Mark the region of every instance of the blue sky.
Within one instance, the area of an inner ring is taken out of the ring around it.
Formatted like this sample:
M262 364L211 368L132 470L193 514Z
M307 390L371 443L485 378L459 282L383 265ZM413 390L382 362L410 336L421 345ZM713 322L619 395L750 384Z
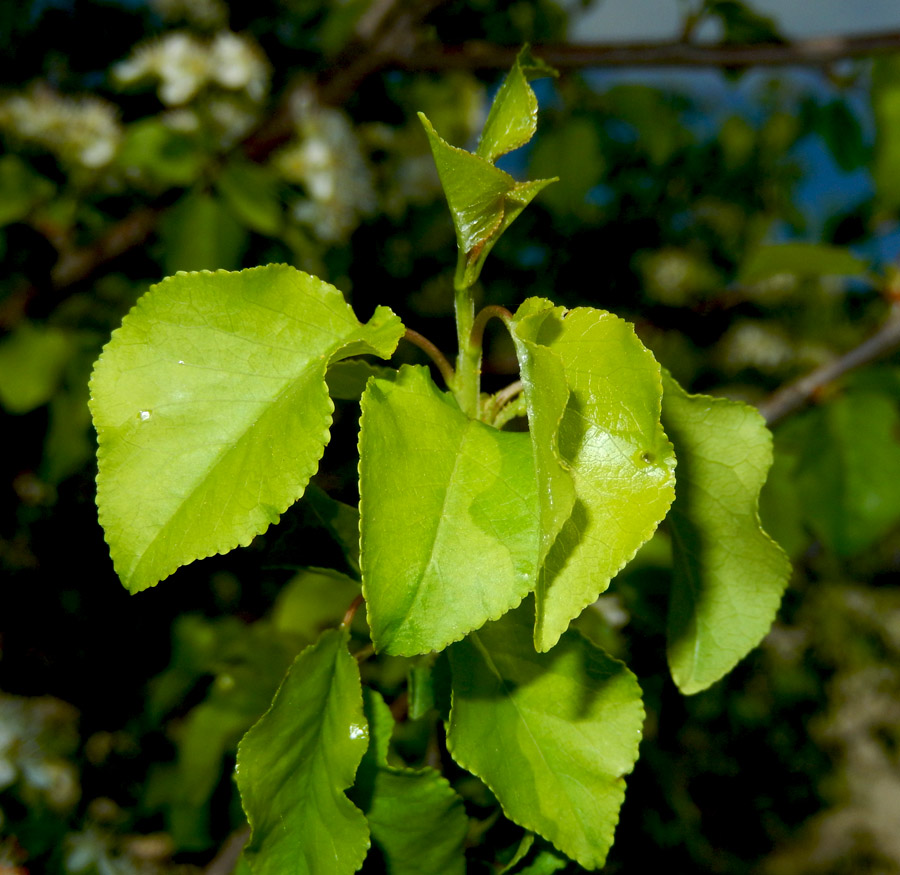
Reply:
M750 6L777 19L786 36L795 38L860 33L890 29L900 29L900 2L896 0L752 0ZM678 0L598 0L587 13L577 14L577 0L570 0L573 22L570 38L580 41L623 40L648 40L674 38L678 32L683 6ZM715 36L708 32L700 35Z

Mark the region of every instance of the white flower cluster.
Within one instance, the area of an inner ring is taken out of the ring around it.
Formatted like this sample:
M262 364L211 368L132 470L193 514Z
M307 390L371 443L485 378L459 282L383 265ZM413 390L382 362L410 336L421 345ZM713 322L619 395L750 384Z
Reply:
M113 75L118 83L126 86L145 79L158 79L158 93L161 101L169 106L178 106L187 103L209 85L216 85L228 91L243 91L254 101L261 101L267 93L269 81L269 68L266 58L255 44L247 38L227 30L219 32L210 43L190 33L176 31L139 46L130 57L113 67Z
M25 92L0 99L0 127L23 141L40 146L57 155L64 163L94 169L106 166L115 156L122 134L115 106L101 99L90 96L69 97L58 94L46 85L38 83Z
M293 208L294 218L299 222L312 227L318 238L328 242L336 242L346 239L359 223L361 217L372 213L377 205L371 173L351 123L343 111L319 106L308 92L297 96L293 107L299 141L280 151L275 159L275 166L287 181L302 184L308 197L297 202Z

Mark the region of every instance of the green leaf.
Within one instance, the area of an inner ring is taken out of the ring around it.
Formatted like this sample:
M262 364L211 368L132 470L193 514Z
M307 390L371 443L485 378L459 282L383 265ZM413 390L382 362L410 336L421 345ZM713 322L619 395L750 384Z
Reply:
M804 277L816 277L832 275L851 276L864 276L868 271L866 263L845 248L820 244L790 243L763 246L754 251L741 267L738 279L740 283L749 284L759 282L779 274L792 274Z
M163 185L187 186L198 179L206 159L196 139L182 132L173 129L157 118L146 118L128 125L125 131L124 138L116 157L116 163L132 175L137 171L146 174Z
M845 99L835 99L820 107L816 115L816 129L822 137L833 157L838 167L846 173L850 173L868 163L871 150L865 133L856 114Z
M495 97L483 128L475 154L493 164L497 158L526 144L534 136L537 126L538 102L528 82L534 79L557 75L555 70L533 56L526 45L519 53L512 68L505 78Z
M444 875L463 875L465 868L464 842L467 834L468 822L462 800L440 774L432 768L411 769L389 766L387 757L389 742L394 723L390 710L377 691L366 688L364 692L365 710L371 733L369 749L361 765L353 797L366 813L376 854L381 854L379 870L392 875L419 875L423 873L440 873Z
M638 682L628 669L574 631L565 632L551 653L536 653L531 640L530 605L526 605L454 645L449 651L452 673L452 704L447 734L448 748L457 763L483 780L497 797L507 818L543 836L585 868L601 867L612 843L625 788L623 777L636 762L644 715Z
M530 442L527 435L500 431L464 416L451 396L437 389L425 367L403 366L392 379L371 379L362 401L360 456L361 558L363 585L373 642L379 651L408 656L440 649L517 605L534 586L538 554L538 507Z
M537 139L530 157L529 168L531 173L540 176L549 172L559 172L559 183L549 188L543 198L543 203L555 211L564 215L577 215L585 209L586 199L590 191L603 180L606 164L603 153L603 142L596 122L591 118L579 116L568 120L563 124L542 132Z
M24 414L48 402L58 389L65 368L76 350L70 333L50 326L43 326L29 322L23 322L0 343L0 403L9 413Z
M230 616L213 622L194 615L181 615L173 628L173 653L170 667L153 681L148 711L152 719L159 720L173 707L183 707L184 700L202 676L212 676L205 699L180 720L175 740L178 752L177 761L166 781L158 777L149 802L165 808L168 828L178 848L201 850L209 846L210 799L221 780L226 755L232 754L243 733L265 712L294 654L284 637L273 633L271 625L264 621L249 625Z
M326 375L326 380L331 397L336 400L358 401L363 393L369 378L373 376L388 377L390 368L376 366L362 359L352 359L338 362L330 366Z
M426 116L418 113L427 134L434 159L455 226L460 259L456 280L469 287L477 280L487 255L500 236L542 188L556 180L549 179L518 183L511 176L480 157L446 143L436 132Z
M242 223L251 229L265 235L272 236L278 235L284 223L282 205L277 188L277 178L271 170L243 160L232 159L226 166L216 181L216 187L223 200Z
M805 516L815 535L840 556L848 557L859 553L875 543L900 521L900 420L895 399L885 394L867 391L855 391L838 398L805 415L798 425L802 430L799 458L793 476Z
M318 520L335 540L341 548L348 563L352 570L359 574L359 513L357 508L343 503L332 498L316 486L310 485L304 494L307 505Z
M388 308L378 308L368 324L360 324L336 288L292 268L278 265L232 273L181 274L152 287L123 321L96 364L91 383L91 407L99 440L98 506L114 563L125 586L133 593L153 585L186 563L248 544L301 496L327 444L333 407L323 380L329 361L364 351L387 357L395 349L404 328Z
M741 44L748 43L782 42L775 20L771 17L758 12L740 0L713 0L706 4L706 14L718 17L722 22L724 29L724 42Z
M342 618L355 597L359 595L360 587L358 582L336 571L325 569L310 568L301 571L285 585L279 593L271 616L276 629L299 636L311 642L315 640L325 628L336 625Z
M417 720L424 716L429 710L436 707L434 669L436 654L432 653L416 658L410 662L407 675L408 708L410 719Z
M772 461L772 439L758 411L742 403L701 395L688 395L667 373L664 377L663 423L676 449L679 462L676 499L669 517L673 536L674 574L667 632L668 661L674 681L682 692L689 695L705 689L732 669L769 631L790 573L790 564L782 549L762 530L758 513L759 494Z
M576 498L574 482L569 465L562 460L558 444L558 433L569 399L569 388L565 368L560 355L538 341L542 324L554 314L553 304L543 299L530 298L521 305L511 325L511 332L516 348L523 385L536 471L540 512L540 564L544 561L564 524L570 517ZM561 307L556 309L555 314L560 315L566 311Z
M231 270L239 267L248 242L247 229L235 219L219 198L200 192L190 192L164 214L159 233L163 243L162 263L167 273L172 274L180 271Z
M25 219L36 206L52 197L55 187L51 181L32 170L30 166L15 154L7 154L0 157L0 226Z
M573 618L605 590L611 580L649 538L664 517L674 497L674 456L660 424L661 381L658 363L637 338L630 324L606 312L585 307L569 311L538 299L530 299L517 313L513 323L531 425L541 505L542 549L552 537L536 592L535 644L540 651L550 650ZM570 515L564 512L574 489Z
M639 154L645 154L653 168L660 168L674 156L679 149L694 145L694 139L685 125L683 115L679 111L671 93L666 93L657 88L637 83L623 83L603 91L603 106L608 117L616 120L617 125L623 122L634 128L634 150Z
M267 713L247 733L239 745L236 773L243 805L252 831L245 853L254 875L307 875L354 873L362 864L369 846L369 833L363 813L343 793L352 784L368 743L368 730L363 713L358 664L348 651L348 629L325 631L318 643L304 650L290 668Z
M878 204L883 209L895 214L900 206L900 59L894 54L877 59L873 64L871 97L876 129L872 174L875 183Z

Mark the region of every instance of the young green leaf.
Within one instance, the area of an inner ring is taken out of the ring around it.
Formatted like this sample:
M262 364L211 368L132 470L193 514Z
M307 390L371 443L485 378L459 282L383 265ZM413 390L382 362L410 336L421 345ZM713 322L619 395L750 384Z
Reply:
M542 534L556 537L545 559L536 594L535 644L540 651L550 650L573 619L608 587L610 581L655 531L674 498L674 455L660 424L661 382L659 366L626 322L606 312L587 308L566 311L538 298L526 302L512 321L530 418L541 501ZM569 489L575 490L571 513L564 518ZM555 508L552 492L566 497Z
M538 102L528 82L534 79L557 75L555 70L533 56L526 45L519 53L513 66L497 93L483 128L475 154L493 164L500 157L528 143L535 134L537 126Z
M427 134L434 159L455 226L460 258L456 281L458 285L471 286L477 279L488 253L506 229L538 193L555 178L518 183L510 175L478 156L448 144L439 136L423 113L418 113Z
M403 366L393 379L372 379L362 400L360 455L361 567L372 640L379 651L408 656L440 649L514 607L535 585L538 555L538 507L530 442L526 434L499 431L462 414L452 397L436 388L426 368Z
M255 875L317 875L324 872L349 875L361 867L369 846L369 832L364 815L343 793L351 786L368 744L368 731L363 712L358 663L348 652L349 630L327 630L316 644L305 649L290 668L267 713L247 733L239 745L236 772L243 805L252 832L245 854Z
M96 364L91 383L91 408L99 440L98 506L114 564L125 586L133 593L152 586L186 563L249 543L301 496L328 442L333 406L326 389L325 371L331 361L363 352L389 357L403 332L403 326L388 308L379 308L368 324L360 324L336 288L283 264L233 273L180 274L152 287L123 321Z
M556 179L546 179L520 183L492 163L496 158L528 142L536 129L537 102L528 82L529 78L553 74L551 68L532 58L526 47L520 53L514 67L496 96L475 154L450 145L439 136L424 113L418 113L427 136L456 230L459 254L456 281L457 287L470 287L477 279L488 253L505 230L541 190Z
M463 875L466 870L464 848L468 822L462 800L438 772L430 768L416 769L398 768L388 764L387 753L394 722L389 708L376 691L366 688L364 698L366 715L370 728L370 747L363 760L352 796L365 812L370 826L373 844L382 857L382 870L394 875L419 875L423 873L440 873L444 875Z
M761 529L758 512L758 497L772 460L772 438L758 412L739 402L686 393L668 374L664 375L663 422L679 456L677 495L669 518L673 537L674 575L667 634L668 661L673 678L683 694L701 692L729 671L768 633L790 573L790 562L778 545Z
M628 669L577 633L568 630L549 654L534 652L529 604L482 628L451 648L452 704L447 733L448 748L456 762L482 779L496 796L509 819L543 836L585 868L600 868L608 854L625 790L624 775L631 771L637 758L644 714L638 682Z

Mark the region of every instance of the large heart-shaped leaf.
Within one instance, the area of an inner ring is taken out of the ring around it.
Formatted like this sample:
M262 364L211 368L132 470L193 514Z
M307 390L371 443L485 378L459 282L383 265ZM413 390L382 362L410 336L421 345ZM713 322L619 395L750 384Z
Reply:
M267 713L248 731L239 745L236 773L243 805L251 828L251 839L244 853L255 875L317 875L324 872L349 875L361 867L369 846L369 832L364 815L343 793L352 783L368 745L368 728L363 712L358 664L348 651L349 629L327 630L316 644L305 649L292 664Z
M639 685L630 671L575 631L566 631L551 653L537 653L533 647L530 605L526 605L467 637L450 649L452 700L447 739L453 759L482 779L497 797L509 819L543 836L585 868L600 868L611 845L625 791L624 777L636 762L644 715Z
M522 369L540 487L543 534L556 537L547 554L536 593L535 645L544 652L554 645L571 620L606 589L613 576L635 555L664 517L674 497L674 454L660 424L661 382L659 366L625 321L604 311L584 307L570 311L533 298L521 307L512 324ZM571 513L563 520L566 505L549 494L558 490L560 495L571 489L575 490ZM552 434L554 422L559 422L554 441Z
M426 368L403 366L394 379L371 379L362 401L360 456L361 567L372 638L378 650L407 656L443 648L517 605L535 584L538 558L538 508L531 448L527 435L499 431L463 414L452 397L436 388Z
M772 461L772 439L758 411L742 403L701 395L689 395L666 373L664 382L663 421L679 458L677 494L669 519L673 536L674 575L667 632L668 659L672 676L681 691L689 694L703 690L731 670L769 631L790 573L790 563L783 551L761 528L758 512L759 494Z
M91 383L91 408L99 440L98 507L114 564L125 586L133 593L153 585L186 563L249 543L301 496L328 442L333 407L324 379L330 362L365 352L389 357L402 335L404 327L388 308L379 308L368 324L361 324L336 288L290 267L277 265L237 272L178 274L151 288L124 320L96 364Z

